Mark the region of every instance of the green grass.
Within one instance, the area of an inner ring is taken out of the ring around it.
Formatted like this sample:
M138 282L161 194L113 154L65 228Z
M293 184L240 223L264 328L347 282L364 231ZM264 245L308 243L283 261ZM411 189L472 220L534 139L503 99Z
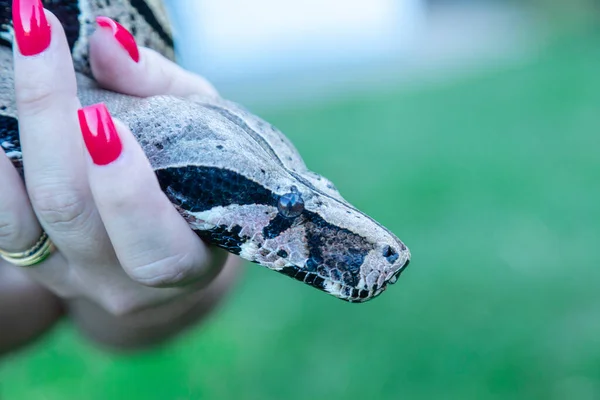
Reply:
M225 307L202 326L164 346L136 355L116 355L102 352L80 338L70 324L64 324L34 346L0 363L0 398L7 399L400 399L591 399L600 398L600 250L600 36L592 35L563 42L521 66L490 72L455 83L406 92L400 89L355 97L326 106L262 114L291 137L311 168L328 176L351 202L382 222L406 242L413 252L413 263L397 284L375 301L361 305L346 304L253 264Z

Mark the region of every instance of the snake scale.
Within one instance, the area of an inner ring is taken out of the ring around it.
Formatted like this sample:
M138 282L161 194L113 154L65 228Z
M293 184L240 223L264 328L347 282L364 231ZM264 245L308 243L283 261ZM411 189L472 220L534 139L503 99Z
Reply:
M250 261L284 274L349 302L363 302L381 294L389 283L394 283L410 261L410 250L388 230L344 200L329 180L307 169L298 152L286 137L275 128L238 105L220 98L199 97L191 99L162 96L140 99L99 89L91 77L87 54L87 38L95 29L95 17L101 15L117 20L134 34L138 44L155 49L170 59L174 58L173 40L164 8L159 0L45 0L43 5L57 16L65 28L77 73L79 96L83 105L104 102L112 114L128 125L142 146L154 169L162 189L193 230L206 241ZM22 175L22 167L13 81L11 0L0 0L0 145Z

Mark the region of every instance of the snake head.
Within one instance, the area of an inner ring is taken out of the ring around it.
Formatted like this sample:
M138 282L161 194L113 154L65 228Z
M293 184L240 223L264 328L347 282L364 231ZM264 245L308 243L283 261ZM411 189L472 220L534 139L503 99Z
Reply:
M309 186L302 189L309 191L304 197L295 186L292 191L279 197L279 213L263 231L264 242L257 252L268 267L349 302L363 302L376 297L384 291L389 283L394 284L410 262L410 251L400 240L379 224L347 203L315 192ZM282 210L282 203L294 209L294 215L288 216Z
M381 294L390 282L394 284L409 262L411 252L400 240L379 224L338 197L329 196L301 177L275 176L276 171L261 183L229 169L200 166L187 166L180 168L170 168L156 171L163 189L191 226L203 239L243 258L284 274L349 302L364 302ZM273 180L278 183L269 188L268 182Z

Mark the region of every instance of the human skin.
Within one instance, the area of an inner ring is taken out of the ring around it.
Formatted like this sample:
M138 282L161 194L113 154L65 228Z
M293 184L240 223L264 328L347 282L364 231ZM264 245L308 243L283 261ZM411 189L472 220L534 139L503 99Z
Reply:
M77 95L73 66L63 29L54 15L44 9L37 34L49 35L41 45L27 43L28 54L21 54L19 38L19 22L15 21L16 44L14 50L15 88L27 188L8 158L0 151L0 187L12 189L0 192L0 249L15 252L30 248L44 229L59 250L36 267L18 268L0 260L0 352L13 348L38 336L65 314L90 338L110 346L128 348L149 345L169 337L202 318L219 302L235 279L240 263L239 259L203 243L193 232L161 191L148 161L128 128L118 120L114 122L122 148L108 164L98 165L89 147L84 144L78 112L81 108ZM98 29L90 39L90 62L94 76L101 86L117 92L142 97L165 94L183 97L199 94L217 95L215 89L202 78L182 69L151 50L139 47L138 58L118 40L114 27L106 26ZM31 0L21 0L21 3L37 3Z

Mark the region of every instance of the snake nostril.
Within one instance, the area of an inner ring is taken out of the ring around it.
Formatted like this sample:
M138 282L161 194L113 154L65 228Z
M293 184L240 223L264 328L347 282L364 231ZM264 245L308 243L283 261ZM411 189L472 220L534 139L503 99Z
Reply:
M410 259L407 259L401 268L396 271L392 277L388 282L391 284L395 284L397 281L400 275L404 272L406 268L409 264L410 263Z

